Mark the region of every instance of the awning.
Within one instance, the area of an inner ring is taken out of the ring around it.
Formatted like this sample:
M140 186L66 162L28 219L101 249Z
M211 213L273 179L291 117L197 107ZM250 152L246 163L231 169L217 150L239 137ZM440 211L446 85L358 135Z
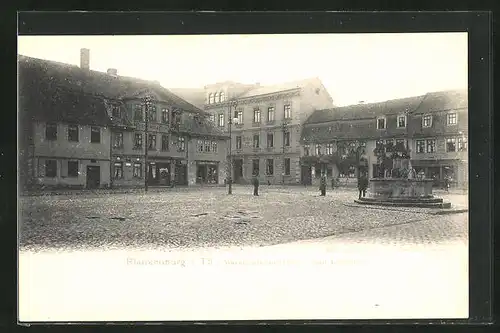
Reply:
M460 160L454 159L445 159L443 160L411 160L411 166L414 167L444 167L454 165L458 164L456 163L461 163Z

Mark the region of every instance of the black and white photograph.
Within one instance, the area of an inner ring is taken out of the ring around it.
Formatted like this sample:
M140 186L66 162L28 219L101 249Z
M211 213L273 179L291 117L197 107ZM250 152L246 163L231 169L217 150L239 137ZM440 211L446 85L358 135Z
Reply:
M18 162L19 322L299 320L426 319L469 318L469 265L468 32L429 32L417 33L206 34L199 35L18 35Z

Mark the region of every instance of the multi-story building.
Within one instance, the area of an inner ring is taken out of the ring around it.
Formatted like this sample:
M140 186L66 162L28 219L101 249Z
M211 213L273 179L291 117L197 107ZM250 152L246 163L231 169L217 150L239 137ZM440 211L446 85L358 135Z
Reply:
M200 182L223 184L225 179L227 143L228 137L210 121L206 113L154 82L119 76L116 69L109 69L106 73L90 70L90 51L82 48L80 67L27 57L19 56L19 93L20 135L19 144L21 181L27 184L37 184L45 186L103 187L114 186L144 186L147 175L149 185L186 185ZM198 147L201 141L204 148Z
M322 172L332 177L350 178L355 182L356 169L364 166L370 177L379 176L378 165L374 150L378 143L403 144L409 148L411 165L418 172L423 171L428 178L435 178L438 185L445 177L450 177L455 184L467 185L468 177L467 139L468 117L467 91L442 91L419 96L376 103L354 105L315 111L306 122L302 134L302 174L302 182L308 184L317 182ZM347 169L339 169L339 160L346 155L345 149L360 147L357 162Z
M257 174L262 183L281 184L300 184L300 140L301 126L307 118L315 110L333 107L333 100L318 78L309 79L272 86L248 85L232 82L226 82L208 85L204 87L204 110L209 114L212 121L227 134L231 126L231 140L232 177L235 183L248 183L253 174ZM200 100L199 93L175 90L188 101Z

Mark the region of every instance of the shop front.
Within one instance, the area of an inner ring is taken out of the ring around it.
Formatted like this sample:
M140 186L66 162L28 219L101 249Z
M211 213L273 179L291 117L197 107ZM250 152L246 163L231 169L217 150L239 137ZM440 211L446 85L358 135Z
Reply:
M462 185L466 181L462 174L465 172L460 172L463 166L461 162L457 160L412 160L411 163L412 167L415 169L416 173L423 173L427 179L433 179L434 181L433 185L436 187L442 187L445 183L445 179L449 179L451 186Z
M218 180L219 168L218 162L212 161L196 161L196 183L201 184L218 184Z

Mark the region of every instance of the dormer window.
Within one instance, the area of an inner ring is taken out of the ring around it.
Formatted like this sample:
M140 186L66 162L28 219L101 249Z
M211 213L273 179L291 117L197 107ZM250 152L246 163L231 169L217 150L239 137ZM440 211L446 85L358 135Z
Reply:
M377 118L377 129L380 130L385 130L386 128L386 118L384 117L381 117Z
M448 126L457 125L457 113L448 113L447 116L447 124Z
M121 117L121 114L119 106L113 105L111 106L112 110L112 116L117 118Z
M424 128L428 128L432 126L432 115L426 114L428 115L423 115L422 120L422 127Z
M220 92L220 98L219 96L220 102L224 102L225 100L225 93L224 92Z
M214 102L214 95L215 94L211 93L210 92L208 102L209 104L213 104Z
M220 102L219 95L219 94L217 91L214 96L214 103L216 103Z
M406 115L398 115L397 122L397 127L400 128L405 128L406 126Z

